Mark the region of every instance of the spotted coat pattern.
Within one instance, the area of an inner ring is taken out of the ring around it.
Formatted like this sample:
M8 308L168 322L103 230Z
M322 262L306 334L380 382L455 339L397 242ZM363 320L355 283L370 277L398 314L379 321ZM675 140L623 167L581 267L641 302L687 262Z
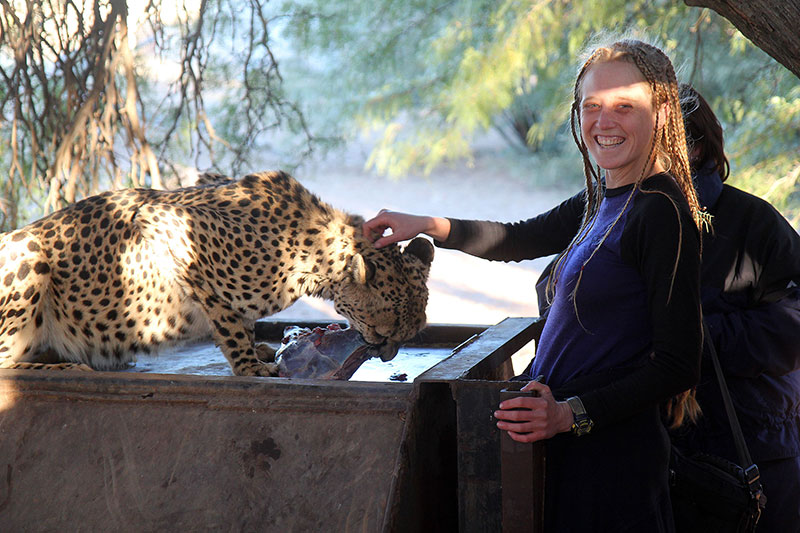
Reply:
M170 191L132 189L103 193L80 201L18 230L0 235L0 368L73 368L114 369L134 361L138 352L150 353L165 345L206 336L210 332L237 375L275 375L275 364L259 361L253 346L255 320L284 309L303 294L333 300L336 309L372 344L395 347L413 336L425 325L426 283L434 247L426 239L415 239L403 250L397 245L376 250L362 235L360 218L326 205L285 172L250 174L239 180L220 179L211 184Z

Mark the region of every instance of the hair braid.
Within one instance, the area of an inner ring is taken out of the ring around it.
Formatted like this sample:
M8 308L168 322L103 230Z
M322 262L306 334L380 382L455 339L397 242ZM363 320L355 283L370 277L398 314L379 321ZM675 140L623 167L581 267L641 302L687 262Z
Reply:
M634 48L631 55L636 65L650 84L653 94L655 106L666 105L668 112L666 125L658 136L662 140L658 144L659 156L664 167L668 169L676 181L690 208L695 225L701 230L708 221L699 204L692 180L686 140L685 127L681 107L677 80L669 58L658 48L645 44L644 47ZM652 56L656 61L648 61L648 56Z

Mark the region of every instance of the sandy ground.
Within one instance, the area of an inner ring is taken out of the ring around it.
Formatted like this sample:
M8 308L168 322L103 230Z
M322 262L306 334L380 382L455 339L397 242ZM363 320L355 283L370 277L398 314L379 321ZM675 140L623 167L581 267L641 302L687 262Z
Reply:
M339 208L370 218L382 208L416 213L474 219L513 221L525 219L552 207L576 191L576 187L544 190L534 184L524 172L509 171L492 151L477 154L473 166L463 164L437 170L429 176L411 175L396 181L364 170L367 149L349 150L328 156L325 160L305 165L293 173L300 181L324 200ZM507 317L538 316L538 310L534 284L549 258L519 263L490 262L459 252L437 248L429 280L430 297L427 311L429 323L495 324ZM338 317L331 303L312 298L304 298L276 316L283 318L322 319Z

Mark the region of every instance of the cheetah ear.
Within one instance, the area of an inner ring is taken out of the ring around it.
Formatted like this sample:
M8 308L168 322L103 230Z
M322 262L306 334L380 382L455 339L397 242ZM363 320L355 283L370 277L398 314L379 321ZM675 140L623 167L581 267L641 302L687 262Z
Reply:
M429 240L421 237L419 237L412 240L405 248L404 253L409 253L417 257L426 265L431 265L434 255L434 248Z
M354 280L359 284L364 285L374 277L375 273L375 268L374 264L364 258L360 253L356 253L352 258L350 267Z

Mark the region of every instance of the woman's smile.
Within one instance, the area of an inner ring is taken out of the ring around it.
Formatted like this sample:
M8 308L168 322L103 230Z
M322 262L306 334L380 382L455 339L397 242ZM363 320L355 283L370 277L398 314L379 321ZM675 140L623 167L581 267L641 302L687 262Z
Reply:
M596 136L595 139L601 148L611 148L616 147L620 145L625 141L624 137L619 137L615 136L611 137L607 136Z

